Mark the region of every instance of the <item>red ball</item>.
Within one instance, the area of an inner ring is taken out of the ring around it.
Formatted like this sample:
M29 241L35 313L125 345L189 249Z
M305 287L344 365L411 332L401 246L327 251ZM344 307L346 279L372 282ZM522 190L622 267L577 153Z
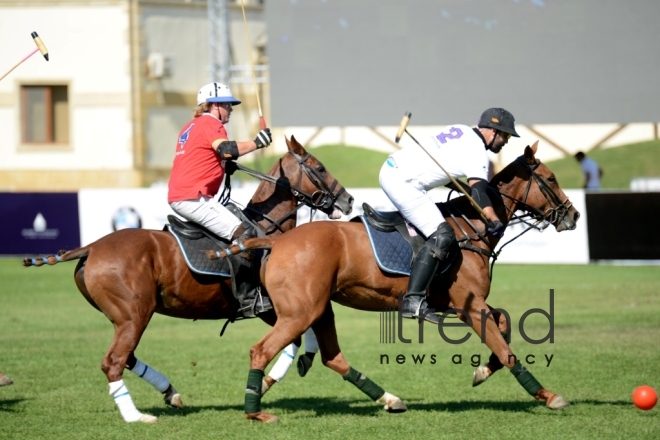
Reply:
M633 402L639 409L644 410L650 410L657 404L658 400L658 396L656 392L652 387L644 385L638 387L633 391L632 398Z

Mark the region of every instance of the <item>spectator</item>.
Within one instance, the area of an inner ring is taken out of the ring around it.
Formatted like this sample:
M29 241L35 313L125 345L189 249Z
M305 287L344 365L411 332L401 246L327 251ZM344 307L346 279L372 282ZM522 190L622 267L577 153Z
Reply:
M603 171L595 161L589 158L582 152L577 152L574 157L579 162L580 162L583 174L584 174L585 180L583 188L588 189L600 189L600 180L603 174Z

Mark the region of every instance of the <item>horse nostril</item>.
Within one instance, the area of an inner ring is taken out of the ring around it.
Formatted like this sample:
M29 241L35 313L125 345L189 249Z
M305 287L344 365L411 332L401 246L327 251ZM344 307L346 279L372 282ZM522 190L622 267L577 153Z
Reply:
M352 206L354 201L354 198L353 197L349 197L348 202L349 206Z
M575 212L574 216L573 217L573 221L576 222L577 222L580 216L580 213L579 212Z

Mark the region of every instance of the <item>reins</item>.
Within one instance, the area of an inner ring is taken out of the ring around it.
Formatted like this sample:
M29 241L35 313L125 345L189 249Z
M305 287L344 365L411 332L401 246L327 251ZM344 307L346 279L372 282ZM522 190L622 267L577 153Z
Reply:
M317 171L305 163L313 155L306 153L303 157L289 149L288 153L296 159L299 165L299 181L297 185L293 185L281 177L277 178L251 169L233 161L227 161L225 165L226 178L225 186L219 200L223 204L230 200L231 192L230 177L236 169L260 180L269 182L290 192L296 200L296 206L282 217L278 221L248 205L244 210L262 217L272 223L263 231L266 235L276 228L283 233L282 223L297 212L303 206L309 206L312 210L312 215L318 209L330 209L345 190L343 186L335 195L334 191L338 183L336 178L329 187ZM310 194L301 189L303 171L318 190Z
M532 229L543 231L551 224L556 224L562 221L572 206L568 198L562 202L546 182L535 171L541 162L537 159L533 167L520 156L516 161L524 165L530 176L522 199L517 199L489 185L488 190L497 194L499 198L505 197L514 202L511 208L504 203L504 207L510 213L510 219L507 225L525 224L527 227L520 233L499 247L497 251L491 246L484 233L475 227L473 223L453 204L450 198L454 190L450 191L446 204L449 209L449 214L464 235L457 239L460 248L474 251L492 259L489 270L489 279L492 279L494 265L503 249L505 247ZM555 206L543 211L531 206L526 203L531 187L532 180L536 181L540 191L549 203ZM455 212L476 232L469 234L457 220ZM472 240L478 238L489 248L488 250L472 244ZM519 210L527 211L522 216L515 213ZM528 221L527 216L537 221L533 223Z

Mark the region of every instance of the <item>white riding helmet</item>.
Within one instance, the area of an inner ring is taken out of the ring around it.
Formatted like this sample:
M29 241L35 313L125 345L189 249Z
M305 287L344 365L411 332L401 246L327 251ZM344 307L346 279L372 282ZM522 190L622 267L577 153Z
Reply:
M204 85L199 91L197 97L197 104L199 105L206 102L229 103L236 106L242 102L233 97L229 87L223 84L214 82Z

